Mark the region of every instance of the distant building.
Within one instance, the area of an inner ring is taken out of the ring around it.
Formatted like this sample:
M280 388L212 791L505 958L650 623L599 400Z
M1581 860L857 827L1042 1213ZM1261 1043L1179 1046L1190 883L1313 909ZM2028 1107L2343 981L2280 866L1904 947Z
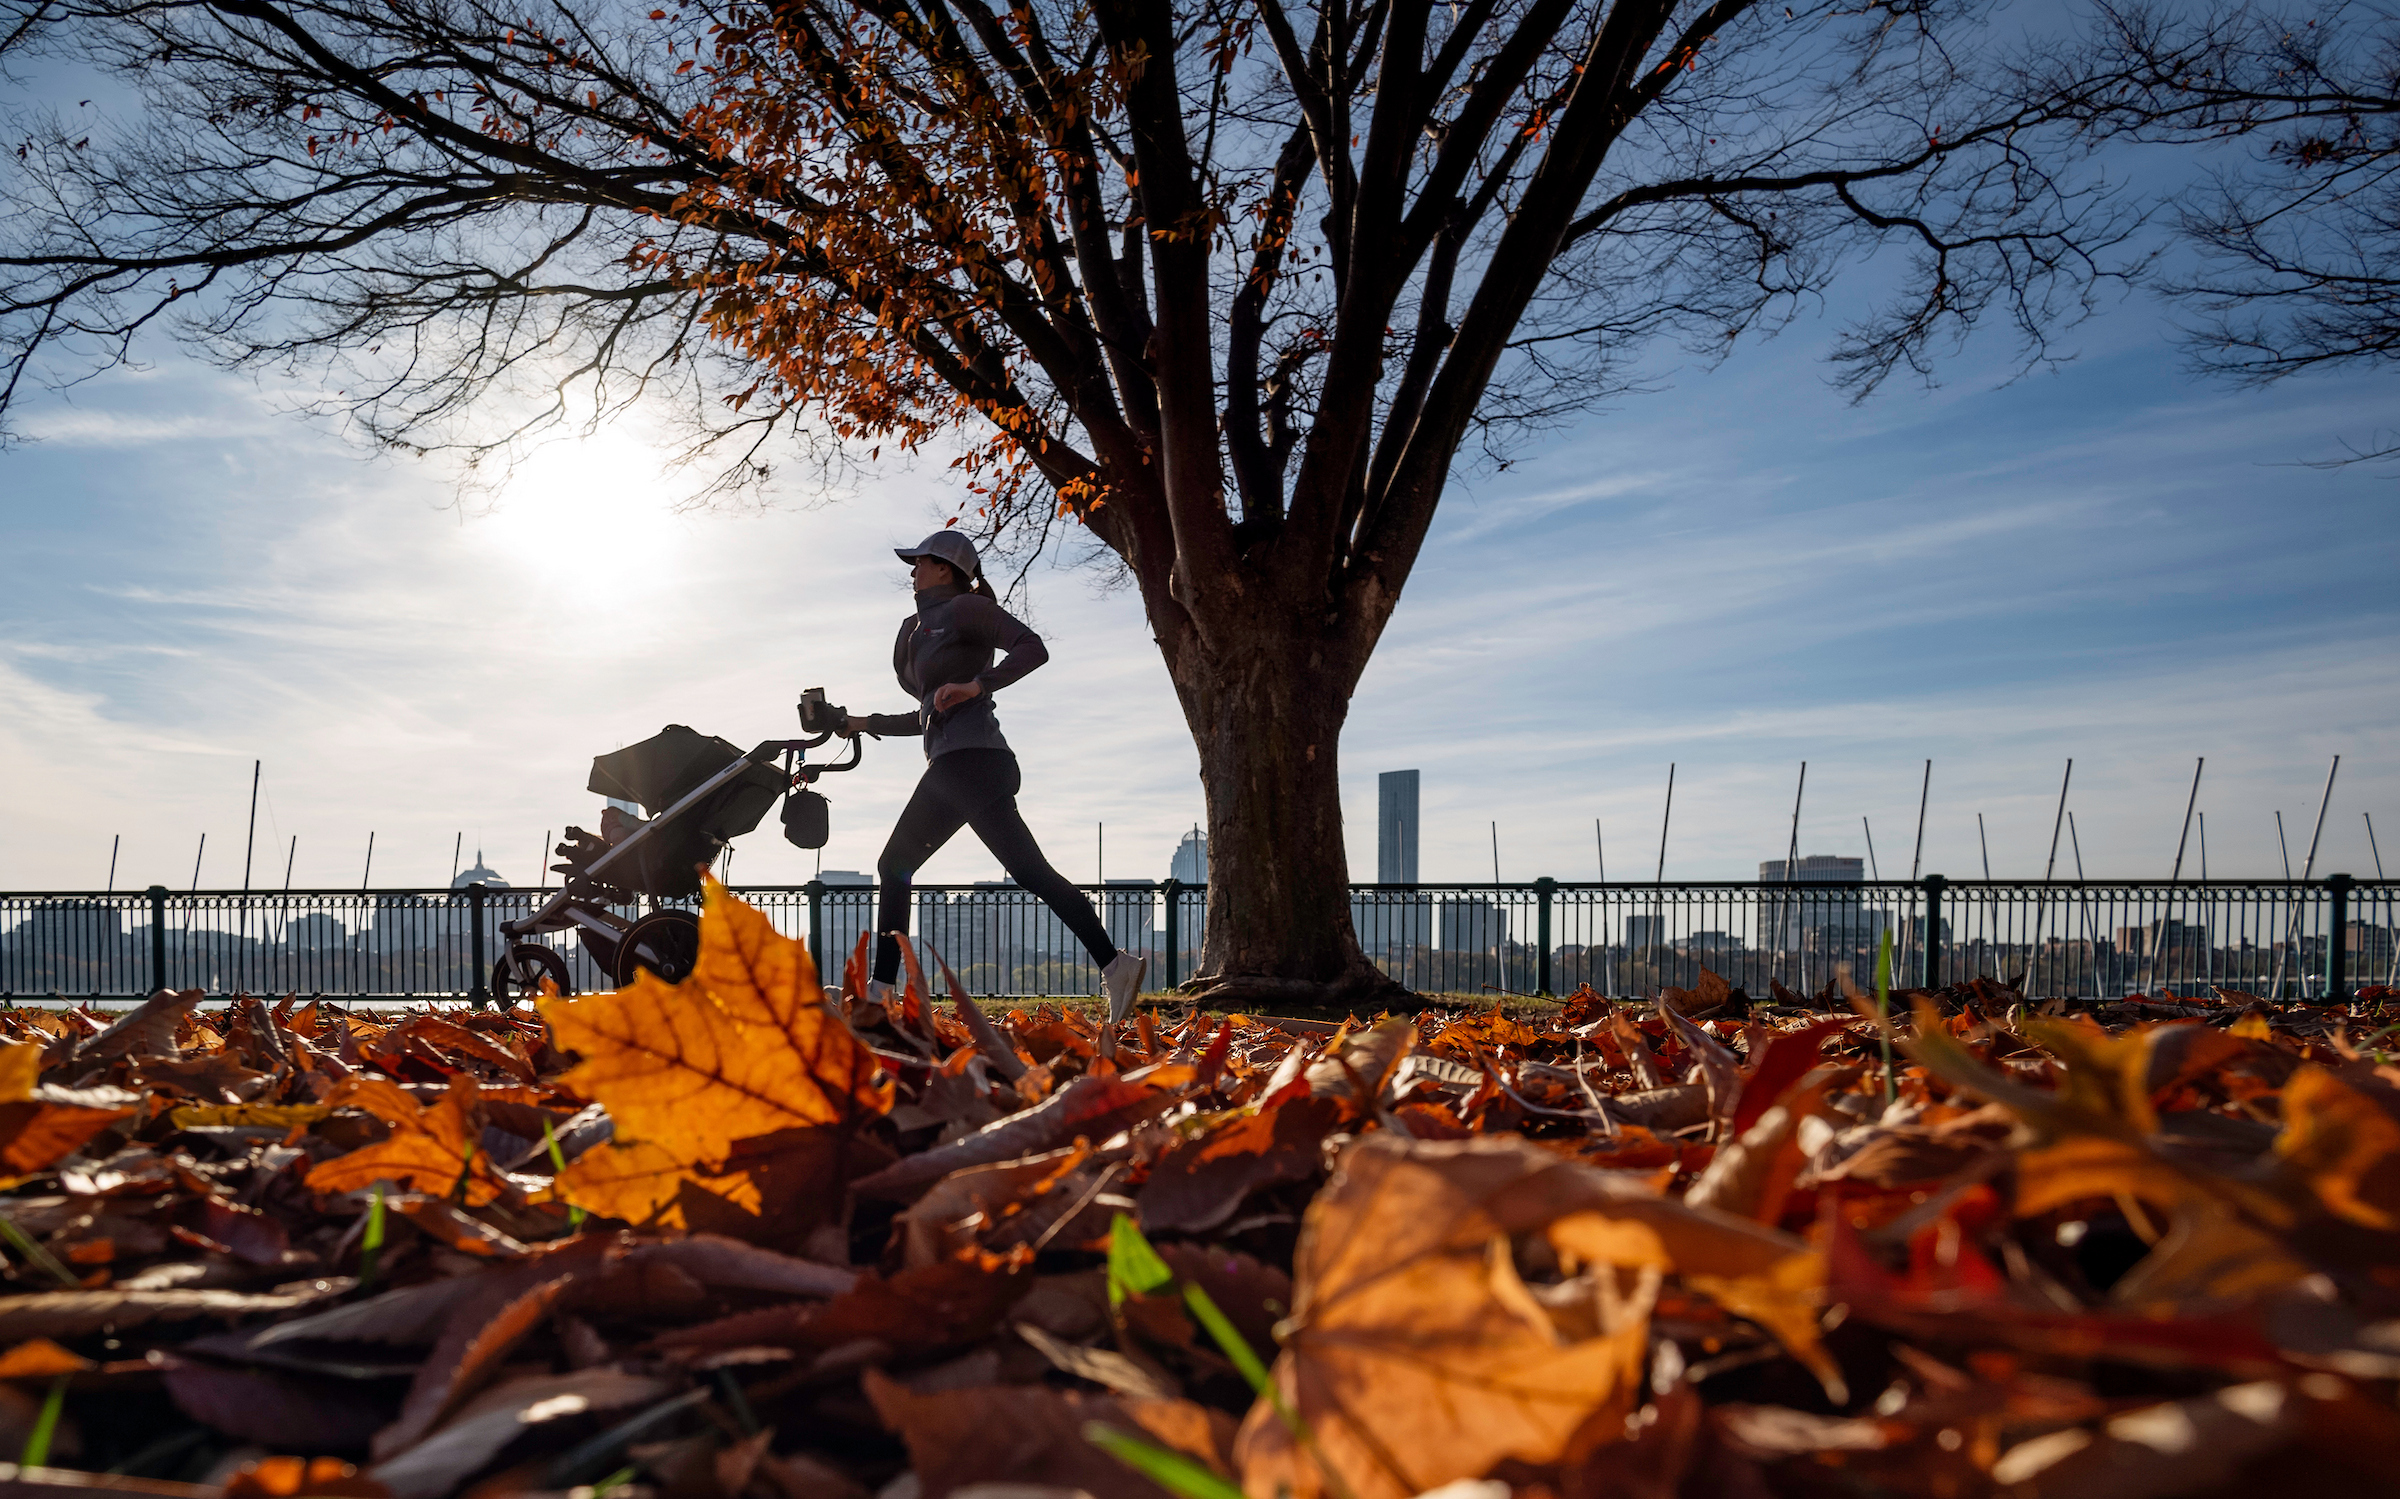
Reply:
M1800 858L1788 876L1791 883L1838 883L1861 884L1865 878L1865 861L1861 858L1842 856L1814 855ZM1770 860L1759 863L1759 877L1761 886L1787 883L1786 860Z
M1671 944L1677 951L1698 953L1715 952L1739 952L1743 946L1739 939L1723 931L1710 930L1697 932L1673 939Z
M1146 880L1120 879L1107 881L1100 894L1100 914L1112 942L1119 948L1137 953L1147 953L1151 949L1156 920L1155 902L1150 882Z
M340 950L347 945L348 933L344 923L330 914L319 912L312 912L294 919L286 930L286 941L292 949L302 951Z
M817 955L821 976L828 984L838 980L861 935L873 929L875 895L872 875L852 870L824 870L816 877L826 888L821 907L824 953Z
M2142 925L2116 927L2112 935L2117 951L2133 957L2149 957L2162 950L2181 948L2202 948L2207 945L2205 934L2201 928L2188 925L2179 919L2167 918Z
M1508 940L1508 912L1479 895L1442 900L1438 907L1440 946L1444 951L1489 953L1499 950Z
M1669 928L1669 918L1657 915L1629 915L1625 921L1625 945L1630 949L1640 949L1662 945L1666 940L1666 934Z
M1209 864L1206 838L1196 828L1181 840L1172 859L1169 877L1187 885L1206 885L1209 877Z
M1418 850L1421 824L1419 811L1420 771L1413 769L1381 773L1378 779L1378 883L1414 884L1419 880Z
M27 909L27 913L8 935L23 950L41 949L53 952L91 951L124 935L123 910L115 902L68 899L36 900Z
M1889 918L1881 908L1868 906L1862 888L1865 877L1865 860L1854 857L1812 854L1787 866L1785 859L1760 862L1759 947L1767 951L1845 951L1877 944Z
M2344 946L2354 973L2363 981L2377 976L2358 970L2360 962L2389 964L2394 951L2394 931L2393 927L2353 920L2345 928Z
M451 882L450 889L463 890L476 883L483 883L487 888L500 889L509 888L508 883L483 863L482 853L479 849L473 866L459 873Z
M1350 899L1353 928L1363 950L1371 957L1402 958L1432 943L1434 902L1432 896L1414 892L1353 892Z
M911 925L912 940L922 949L929 947L956 970L994 959L985 946L990 926L986 912L963 893L954 899L942 892L919 889L915 892L916 906ZM873 909L865 892L860 892L860 910L870 918Z
M1005 966L1030 955L1049 953L1074 944L1071 936L1048 909L1012 880L976 882L973 888L946 900L936 892L919 892L918 932L934 944L955 968L987 963Z
M449 905L449 901L413 894L379 891L361 900L360 925L362 932L371 925L380 946L413 948L427 945L431 934L439 930Z

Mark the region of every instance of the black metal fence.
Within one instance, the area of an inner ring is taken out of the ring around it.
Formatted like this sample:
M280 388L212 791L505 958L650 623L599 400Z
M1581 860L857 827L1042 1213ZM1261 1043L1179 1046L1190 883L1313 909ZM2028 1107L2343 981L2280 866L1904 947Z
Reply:
M1608 995L1637 996L1695 983L1703 967L1758 995L1773 981L1809 993L1843 977L1866 989L1886 933L1895 947L1897 982L1935 986L1979 975L2024 982L2029 994L2097 997L2217 987L2316 1000L2395 980L2398 883L2334 877L2311 881L2064 882L1943 880L1774 885L1753 883L1354 885L1350 901L1357 934L1369 957L1405 987L1432 994L1565 993L1584 983ZM172 892L156 887L141 892L0 894L0 998L127 998L166 988L383 1000L473 998L501 948L499 923L528 915L550 892L487 887L346 892ZM1027 891L1007 883L917 887L912 933L977 995L1038 997L1095 993L1098 971L1061 923ZM1173 882L1114 881L1086 888L1120 948L1149 954L1151 986L1171 986L1196 970L1207 892ZM811 884L737 890L787 934L808 940L831 980L875 916L873 886ZM550 937L579 990L607 986L607 977L570 933Z

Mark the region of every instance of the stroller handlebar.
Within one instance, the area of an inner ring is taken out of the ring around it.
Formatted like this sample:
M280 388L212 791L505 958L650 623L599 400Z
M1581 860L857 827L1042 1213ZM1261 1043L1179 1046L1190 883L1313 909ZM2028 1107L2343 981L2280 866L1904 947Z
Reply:
M803 730L813 736L805 740L782 742L780 748L804 754L806 750L825 743L847 725L849 716L845 708L829 703L822 687L810 687L803 691L797 707ZM850 734L851 751L849 760L815 767L798 766L794 771L794 784L805 784L821 773L850 770L858 765L863 753L862 736Z
M807 784L823 773L847 771L856 768L863 757L863 735L851 736L849 743L850 753L846 760L812 766L801 763L793 768L793 780L795 784ZM793 750L802 751L824 741L825 735L810 740L784 742Z

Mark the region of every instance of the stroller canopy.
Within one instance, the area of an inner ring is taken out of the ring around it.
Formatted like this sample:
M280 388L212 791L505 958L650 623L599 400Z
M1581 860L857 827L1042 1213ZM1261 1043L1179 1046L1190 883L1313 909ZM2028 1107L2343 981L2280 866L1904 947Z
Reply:
M786 788L785 776L772 765L756 764L649 836L628 882L644 893L662 897L689 895L700 889L694 867L711 861L726 842L755 828ZM743 759L743 752L731 743L681 725L668 725L652 738L595 759L587 788L596 794L637 802L653 819L712 776Z

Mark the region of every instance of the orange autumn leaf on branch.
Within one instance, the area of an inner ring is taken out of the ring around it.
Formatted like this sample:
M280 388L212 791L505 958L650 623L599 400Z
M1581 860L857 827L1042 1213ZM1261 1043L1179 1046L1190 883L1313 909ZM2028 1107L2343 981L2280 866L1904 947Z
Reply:
M684 1181L707 1177L708 1190L741 1204L757 1195L732 1163L742 1142L792 1131L838 1127L890 1111L893 1089L871 1052L825 1004L813 962L801 943L776 932L766 917L710 880L698 959L691 977L672 987L644 970L632 985L613 993L545 1000L540 1006L558 1045L584 1059L560 1081L563 1088L606 1105L617 1126L615 1144L580 1157L559 1179L563 1196L592 1210L642 1222L678 1195Z

